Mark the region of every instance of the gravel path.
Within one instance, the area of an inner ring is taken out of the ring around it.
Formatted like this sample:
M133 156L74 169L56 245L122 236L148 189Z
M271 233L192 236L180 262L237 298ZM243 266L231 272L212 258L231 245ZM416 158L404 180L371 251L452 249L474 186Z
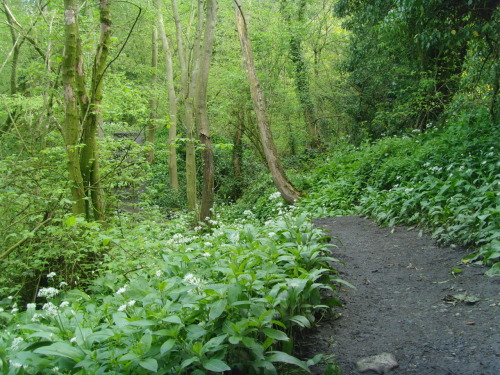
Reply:
M485 374L500 375L500 278L488 278L483 275L487 268L477 265L463 265L460 261L465 252L451 247L437 247L429 237L403 227L389 228L380 228L370 220L357 216L318 219L314 223L339 239L332 241L339 247L333 249L333 254L346 264L337 266L341 277L354 285L357 290L341 288L341 298L345 306L339 309L341 316L338 320L324 321L302 341L301 350L306 357L322 352L341 367L343 375L358 374L355 363L362 358L386 352L394 354L399 366L389 374L469 374L474 375ZM315 369L315 374L323 374L324 364ZM452 274L452 268L462 269L462 273Z

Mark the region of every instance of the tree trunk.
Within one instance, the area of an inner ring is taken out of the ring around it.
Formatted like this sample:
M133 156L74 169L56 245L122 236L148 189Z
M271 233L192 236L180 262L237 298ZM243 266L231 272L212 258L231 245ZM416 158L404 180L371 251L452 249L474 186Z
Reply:
M300 198L300 193L289 181L281 165L273 139L269 124L265 102L264 94L260 86L256 71L246 22L241 5L240 0L234 0L236 11L236 17L239 37L242 50L243 63L246 69L251 95L257 118L260 139L263 146L266 159L275 185L281 194L283 198L288 204L292 204Z
M186 191L189 210L196 210L197 204L197 195L196 162L195 148L196 134L194 114L194 94L197 81L198 67L198 62L200 51L200 44L203 21L202 23L203 3L199 0L197 13L198 17L198 21L193 44L192 65L190 71L190 65L186 56L183 40L183 31L177 5L177 0L172 0L172 8L176 29L177 46L181 71L181 80L182 100L185 108L186 144Z
M151 148L147 151L146 158L151 165L154 161L154 141L157 128L158 112L157 86L158 78L157 70L158 62L158 31L156 27L153 27L152 36L152 56L151 63L152 73L151 77L152 93L150 101L150 116L149 123L147 129L146 136L146 140Z
M170 185L173 190L179 190L177 164L176 145L175 145L177 134L177 102L173 74L173 67L172 56L169 42L165 30L162 12L161 9L160 0L156 0L156 3L158 15L158 24L164 52L166 64L166 73L169 102L169 128L168 151L169 151L168 162L170 181Z
M215 26L217 14L217 0L207 0L206 9L206 17L204 37L199 62L199 74L197 78L197 89L195 95L196 121L199 133L200 142L203 146L203 160L204 164L203 175L203 187L199 218L203 222L208 222L212 214L212 210L214 199L214 168L213 151L209 123L207 104L207 92L208 80L215 34Z
M68 160L68 167L69 179L73 202L72 207L73 214L78 215L85 213L85 197L82 177L79 160L79 146L80 128L77 93L77 50L78 38L77 7L76 0L65 0L65 33L64 52L62 64L65 106L65 119L63 131Z
M243 156L243 144L242 140L244 125L244 110L243 105L240 105L237 111L237 121L236 130L234 138L233 157L232 156L234 178L235 182L235 186L233 194L233 199L236 200L241 197L243 190L242 164Z
M103 193L100 180L100 173L97 142L97 128L101 115L101 109L103 81L109 49L111 33L111 21L109 9L109 0L101 0L99 6L101 30L100 37L93 64L90 99L83 118L83 127L82 142L84 146L81 153L80 162L87 197L91 198L90 203L87 199L87 214L89 220L91 210L94 218L102 222L105 218L104 214ZM91 201L92 207L89 206Z

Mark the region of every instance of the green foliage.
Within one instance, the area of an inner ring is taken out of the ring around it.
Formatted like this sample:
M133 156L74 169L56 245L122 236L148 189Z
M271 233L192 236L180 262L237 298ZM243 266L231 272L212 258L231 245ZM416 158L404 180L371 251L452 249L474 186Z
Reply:
M289 349L296 331L315 324L316 314L339 302L332 298L324 300L321 293L332 289L331 280L336 280L328 263L333 262L322 232L314 227L304 214L297 216L286 213L262 226L244 218L229 226L214 220L212 230L203 235L200 228L181 231L185 217L163 225L161 231L145 223L129 229L127 239L102 230L101 239L110 249L100 274L85 292L80 288L68 290L66 286L58 284L58 274L46 275L47 286L38 290L36 302L27 306L26 310L11 297L1 300L0 369L5 374L35 373L39 374L60 373L93 374L100 372L123 374L169 373L176 374L199 374L232 370L252 374L276 374L280 363L297 366L305 371L319 359L304 362L292 356ZM135 266L113 257L122 251L130 256L129 250L136 253ZM66 226L78 227L77 220L67 219ZM122 272L130 266L134 267L127 273Z
M499 247L500 223L498 184L500 177L500 160L496 149L499 143L498 128L492 124L486 108L463 107L462 111L450 114L445 128L441 130L429 129L426 133L412 132L409 136L385 138L373 144L363 144L359 149L346 145L341 145L331 152L326 162L318 166L312 175L305 179L309 185L309 193L302 203L300 208L318 216L362 213L373 217L380 223L392 226L399 224L419 227L431 232L434 238L441 243L455 243L477 250L465 260L481 259L485 264L493 265L498 262L500 255ZM457 102L468 103L461 98L457 98ZM488 273L493 274L498 266Z

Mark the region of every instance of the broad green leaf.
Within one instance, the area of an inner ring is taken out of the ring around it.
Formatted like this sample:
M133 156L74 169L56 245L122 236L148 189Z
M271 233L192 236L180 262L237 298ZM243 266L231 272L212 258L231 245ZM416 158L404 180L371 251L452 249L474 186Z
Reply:
M71 227L76 224L77 218L74 216L70 216L65 219L65 223L67 227Z
M56 342L56 343L43 347L34 350L35 353L51 356L68 358L76 362L82 361L85 356L85 354L81 349L74 347L70 344L65 342Z
M262 330L265 335L274 339L282 341L287 341L289 340L288 336L284 332L271 328L263 328Z
M182 324L182 320L176 315L172 315L162 319L162 321L177 324Z
M500 277L500 262L496 262L488 271L486 271L485 275L489 277Z
M218 318L224 311L227 305L227 301L224 299L220 299L210 305L209 320L214 320Z
M202 364L205 369L214 372L220 373L226 371L230 371L231 369L226 363L220 360L213 358L206 361L205 360Z
M305 316L301 315L296 315L289 319L292 321L298 324L299 326L309 328L310 326L310 321Z
M290 355L286 353L278 351L273 351L275 352L269 352L270 356L269 354L265 359L271 362L278 362L290 364L297 366L310 373L310 371L306 364L302 361L297 358Z
M148 352L151 347L152 341L152 335L150 331L149 330L145 332L141 339L139 343L139 347L142 353L144 354Z
M173 348L175 344L175 340L173 339L169 339L163 343L160 349L160 354L163 355L167 352L168 352Z
M139 359L140 357L137 353L133 352L130 352L126 354L119 358L119 361L135 361Z
M158 369L158 364L156 359L152 358L147 358L149 359L141 360L139 363L140 366L152 372L156 373Z

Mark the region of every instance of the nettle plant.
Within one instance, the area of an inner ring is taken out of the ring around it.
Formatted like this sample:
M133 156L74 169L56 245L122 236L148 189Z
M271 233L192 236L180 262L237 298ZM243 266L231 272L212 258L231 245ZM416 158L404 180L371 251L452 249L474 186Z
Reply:
M333 281L340 282L330 265L334 262L324 234L314 227L304 214L296 215L282 208L281 214L263 226L252 220L250 215L228 226L214 220L210 231L200 227L184 234L177 233L161 243L161 259L151 257L149 267L123 275L109 271L93 282L89 290L64 290L65 284L39 289L37 304L29 304L24 312L20 312L13 299L2 300L1 323L5 328L0 334L0 372L6 374L149 374L195 374L216 373L277 374L277 366L295 365L307 372L310 365L318 362L319 356L305 362L293 356L292 345L297 332L306 327L310 327L332 306L339 303L332 295ZM56 280L53 274L48 274L49 280Z

